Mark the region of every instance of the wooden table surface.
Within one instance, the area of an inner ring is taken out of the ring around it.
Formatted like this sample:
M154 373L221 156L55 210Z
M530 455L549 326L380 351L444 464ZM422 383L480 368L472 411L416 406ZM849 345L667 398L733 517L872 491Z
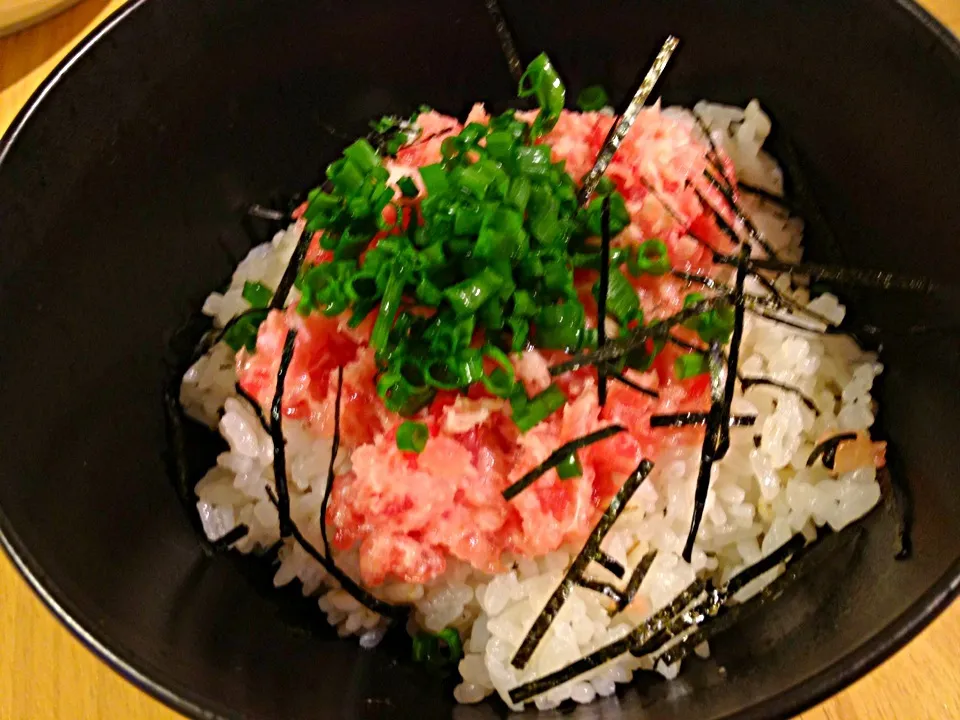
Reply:
M178 716L119 677L79 644L39 602L5 557L0 555L0 720L175 720ZM955 604L907 647L876 670L835 697L804 713L798 720L960 720L960 666L955 649L960 645L960 603ZM4 131L34 90L70 48L103 19L123 4L123 0L86 0L74 8L34 28L0 40L0 132ZM939 19L960 35L960 0L920 0Z

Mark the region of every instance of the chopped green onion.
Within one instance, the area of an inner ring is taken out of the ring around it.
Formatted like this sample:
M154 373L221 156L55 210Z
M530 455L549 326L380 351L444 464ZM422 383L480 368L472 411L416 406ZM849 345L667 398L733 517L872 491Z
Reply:
M607 313L617 319L621 324L625 324L634 318L640 307L639 298L637 292L619 269L612 267L609 272L609 282L607 292L607 300L606 307ZM594 285L593 291L596 298L599 294L599 282Z
M541 109L533 125L533 133L538 136L550 131L554 126L563 108L565 100L565 88L552 64L545 53L541 53L528 66L520 80L518 91L519 97L523 98L535 95Z
M422 632L414 636L412 643L412 658L414 662L423 663L427 663L436 657L438 652L439 644L437 637L429 633Z
M498 292L503 283L503 278L493 270L486 268L478 274L446 289L444 293L455 313L459 317L476 313L483 304Z
M406 452L420 453L424 449L429 436L429 431L427 427L424 423L411 421L404 421L398 428L396 434L396 444L399 449Z
M223 341L236 352L245 347L248 351L253 352L256 348L256 341L260 324L266 318L268 311L265 309L247 313L239 317L227 330L223 336Z
M558 476L563 480L581 476L583 473L583 469L576 452L573 452L564 460L556 468Z
M462 641L458 631L454 628L446 628L436 635L426 632L421 632L414 636L412 642L412 659L416 662L425 664L436 670L443 670L450 667L455 667L463 657Z
M664 242L658 239L650 239L641 244L636 255L628 266L632 275L637 277L643 274L662 275L671 269L667 248Z
M378 394L384 399L384 403L388 410L408 417L414 414L431 401L435 394L434 388L427 386L425 381L419 382L413 382L401 372L383 373L377 384Z
M501 350L491 345L486 345L481 352L483 357L491 360L498 366L491 373L482 375L481 380L486 389L492 394L498 397L507 398L511 396L514 387L515 377L514 367L506 354Z
M513 296L514 305L513 306L513 313L518 316L527 318L532 317L537 314L537 306L531 294L525 290L517 290Z
M456 664L463 656L462 641L458 631L454 628L446 628L437 634L438 639L446 646L446 655L445 660L447 664Z
M397 311L401 300L406 279L406 271L402 266L398 266L393 269L383 295L378 316L371 334L370 344L376 351L385 347Z
M583 89L578 96L577 105L582 112L596 111L606 107L609 103L609 96L601 85L594 85Z
M524 402L514 402L518 395L511 396L511 403L513 407L512 418L520 431L525 433L555 412L563 407L567 400L566 396L556 384L552 384L542 392Z
M246 281L242 291L242 297L250 304L251 308L262 309L268 307L274 292L260 282L252 282Z
M408 176L403 176L397 181L397 185L404 197L410 198L415 197L419 194L419 190L414 180Z
M379 159L376 152L367 140L360 138L342 152L348 158L363 172L368 172L379 165Z
M546 306L540 309L534 321L535 327L535 343L540 347L550 349L575 350L581 346L585 324L585 311L583 305L575 300L569 300L563 304Z
M686 379L709 372L708 360L704 354L696 352L679 356L675 361L674 370L677 378L681 380Z
M438 195L445 192L449 189L449 184L447 180L446 173L442 165L438 163L433 165L424 166L419 169L420 174L427 192L432 195Z
M515 157L518 171L524 175L533 176L545 176L549 174L552 168L551 159L551 148L547 145L536 145L528 147L520 147L516 150Z
M524 318L515 316L508 319L507 323L512 333L510 349L514 352L522 352L526 347L529 334L529 322Z

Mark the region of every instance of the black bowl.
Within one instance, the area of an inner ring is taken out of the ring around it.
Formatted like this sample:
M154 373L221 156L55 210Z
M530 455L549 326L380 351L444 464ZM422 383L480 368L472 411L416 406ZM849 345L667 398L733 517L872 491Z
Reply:
M252 242L241 212L248 203L292 194L313 182L343 144L326 127L357 135L371 116L410 110L421 102L459 114L476 98L503 107L515 91L482 0L421 0L415 4L321 0L139 0L124 8L67 59L36 95L0 144L3 260L0 266L0 401L6 412L0 464L0 526L4 546L45 602L89 646L138 685L196 718L489 717L502 710L493 704L455 709L447 690L389 649L369 653L326 632L312 605L268 590L261 573L232 557L206 555L171 480L161 397L170 337ZM582 86L601 81L618 98L627 92L667 32L685 42L660 89L669 102L762 100L778 122L780 148L789 136L807 187L821 204L822 217L813 212L809 241L813 255L951 280L959 270L960 49L956 40L912 3L885 0L585 2L515 0L505 4L523 58L547 49L575 94ZM892 441L895 473L914 490L913 558L894 560L904 495L888 491L886 503L808 580L717 643L714 660L694 663L678 683L645 683L575 713L578 717L751 718L787 716L836 691L899 648L952 600L960 583L960 494L958 305L864 292L858 299L861 318L885 328L884 428ZM954 332L908 332L914 321L954 326Z

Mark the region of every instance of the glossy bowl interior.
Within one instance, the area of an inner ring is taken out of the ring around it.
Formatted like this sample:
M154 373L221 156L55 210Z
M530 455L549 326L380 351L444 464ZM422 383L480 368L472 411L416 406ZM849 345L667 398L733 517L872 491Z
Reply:
M287 196L313 182L342 145L324 126L359 134L369 118L426 104L459 115L477 98L502 109L515 91L482 0L424 0L402 7L382 1L284 0L142 0L132 3L71 57L24 112L0 146L0 199L3 251L0 271L0 398L7 428L0 443L0 529L7 550L58 615L93 648L134 680L190 716L271 719L358 717L486 718L503 712L496 704L455 709L448 690L405 661L399 647L370 653L332 636L312 604L289 592L274 593L257 568L234 557L205 555L171 480L161 392L169 370L169 339L264 229L243 222L244 206ZM579 88L601 81L615 97L625 96L667 32L681 36L683 47L660 89L667 102L761 100L777 121L777 148L793 148L822 216L805 200L812 256L951 280L959 270L960 53L956 41L913 5L882 0L583 2L568 0L510 0L504 4L524 59L547 49L575 97ZM865 293L856 296L859 319L884 327L883 431L891 438L894 473L913 490L913 559L894 561L902 505L894 494L803 583L716 643L713 660L693 663L677 683L642 681L619 696L574 711L577 718L719 719L787 716L835 690L884 658L948 604L958 590L960 447L960 356L956 332L906 333L912 323L956 327L958 303Z

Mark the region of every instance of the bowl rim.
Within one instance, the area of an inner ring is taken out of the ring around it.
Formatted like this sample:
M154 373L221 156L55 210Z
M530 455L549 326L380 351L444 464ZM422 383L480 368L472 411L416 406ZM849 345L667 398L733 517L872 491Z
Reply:
M169 678L164 671L138 656L103 631L73 603L31 554L0 506L0 547L35 594L60 623L93 654L130 683L170 708L194 720L231 720L243 717ZM857 648L785 690L764 699L752 707L725 715L721 720L787 720L823 701L859 679L896 653L925 628L960 596L960 558L957 558L931 588L888 625L878 630ZM16 116L0 140L0 170L22 131L35 113L41 109L47 96L90 50L151 0L129 0L80 41L42 82ZM960 39L914 0L891 0L907 13L960 64Z

